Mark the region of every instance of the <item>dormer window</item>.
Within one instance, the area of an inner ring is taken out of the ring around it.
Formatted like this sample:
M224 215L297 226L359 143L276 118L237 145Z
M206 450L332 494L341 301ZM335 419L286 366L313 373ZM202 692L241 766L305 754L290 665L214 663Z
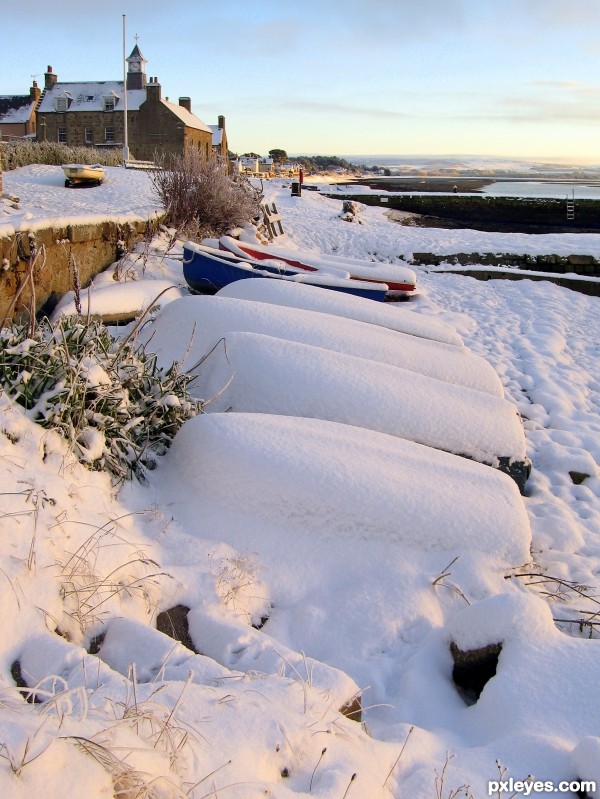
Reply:
M58 113L63 113L67 111L68 106L68 102L66 97L58 97L55 101L55 108Z
M115 107L115 96L110 96L112 97L107 97L103 98L103 110L109 112L114 111Z

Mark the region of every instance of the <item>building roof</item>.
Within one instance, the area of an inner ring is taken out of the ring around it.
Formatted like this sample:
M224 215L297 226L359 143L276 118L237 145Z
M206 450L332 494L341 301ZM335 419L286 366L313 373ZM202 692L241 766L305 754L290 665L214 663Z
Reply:
M146 60L136 43L130 54L126 60L128 61L134 59L140 59L147 63L147 58Z
M119 108L119 104L123 99L123 81L106 81L96 82L58 82L50 89L46 91L41 102L38 110L40 114L56 111L55 103L56 99L66 97L69 101L69 112L98 111L104 110L104 98L112 96L115 98L115 106ZM146 100L146 91L141 89L127 91L127 100L128 110L139 110L140 105Z
M182 106L170 102L166 100L160 101L165 105L188 127L212 133L212 129L201 120Z
M15 124L26 123L30 118L35 107L36 101L29 95L0 95L0 122L10 124Z
M45 93L38 110L40 114L56 112L56 99L66 97L69 101L68 112L104 111L104 98L114 97L116 110L123 110L123 81L103 81L101 82L60 82ZM183 107L165 100L160 101L188 127L212 133L212 129L200 119ZM147 98L146 89L127 90L127 105L129 111L138 111Z

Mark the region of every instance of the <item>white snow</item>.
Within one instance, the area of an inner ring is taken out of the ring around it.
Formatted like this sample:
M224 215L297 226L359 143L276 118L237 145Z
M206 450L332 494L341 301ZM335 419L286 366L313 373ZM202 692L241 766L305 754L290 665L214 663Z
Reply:
M50 89L45 91L40 103L39 112L42 114L56 111L56 100L67 98L69 112L77 112L104 111L104 99L111 99L114 103L117 110L121 111L123 107L122 103L124 94L122 81L90 81L86 82L58 82ZM140 105L146 101L146 91L142 89L127 90L127 106L129 110L139 110Z
M39 428L4 393L0 394L0 794L11 799L126 796L256 799L318 796L327 799L486 797L489 780L600 781L600 651L597 618L600 577L600 319L597 299L546 282L487 280L417 269L418 293L409 303L381 306L302 285L243 280L217 297L184 297L180 247L164 230L147 249L143 244L95 281L89 292L93 314L146 306L165 288L159 312L150 311L141 334L166 362L181 359L196 368L195 392L215 397L204 414L186 423L146 484L111 485L107 474L84 469L57 434ZM266 188L284 218L284 248L394 263L411 251L458 252L600 253L600 235L536 236L410 228L391 223L381 208L363 208L361 226L339 219L340 203L310 191L291 199L288 187L274 180ZM60 167L31 167L4 174L5 191L21 196L20 208L0 213L0 231L43 227L59 220L143 217L158 210L146 174L110 169L104 186L80 191L64 189ZM453 683L452 643L462 650L500 645L497 669L474 704ZM534 465L524 498L511 479L488 466L438 450L463 443L469 455L529 455ZM185 604L196 654L154 628L159 611ZM361 725L338 711L359 695L364 711ZM39 698L27 703L14 683L17 676ZM101 384L104 376L89 363L88 383ZM93 436L81 442L91 452L102 443ZM530 795L557 794L548 787ZM524 437L513 409L522 414Z
M502 396L503 390L499 378L487 362L466 349L355 320L319 312L219 296L185 297L175 306L169 305L164 309L156 326L146 330L146 337L152 336L153 346L164 364L185 359L188 370L226 334L235 331L262 333L389 364L498 396Z
M18 197L20 201L18 209L13 208L8 204L0 204L0 237L12 236L15 231L34 231L51 225L56 228L66 226L75 220L80 224L90 224L108 220L123 223L153 218L163 210L153 194L149 177L144 171L111 167L105 167L105 178L102 185L82 188L65 188L65 173L60 166L34 165L3 173L3 193Z
M525 439L522 424L513 404L502 398L444 382L400 368L318 347L258 334L237 332L229 334L196 371L199 379L190 387L193 394L201 398L213 398L206 407L207 412L221 412L229 410L326 419L386 433L492 464L503 456L521 460L525 459Z
M217 295L262 302L289 307L318 311L370 323L394 330L455 345L462 346L463 342L453 326L431 317L424 320L419 315L412 312L407 304L399 304L395 306L364 303L349 295L332 296L330 292L316 292L305 286L289 286L282 281L260 281L244 280L230 284L219 291Z

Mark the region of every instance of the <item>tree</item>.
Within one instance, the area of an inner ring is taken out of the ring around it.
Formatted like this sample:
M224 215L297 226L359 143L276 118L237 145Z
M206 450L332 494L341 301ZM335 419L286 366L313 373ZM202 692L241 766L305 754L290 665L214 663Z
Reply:
M169 224L180 229L187 229L188 237L197 233L200 238L215 234L222 235L230 228L249 222L259 214L260 194L243 176L228 175L226 162L216 157L204 160L198 150L190 149L182 155L174 154L157 159L157 168L149 173L154 193L166 209Z
M286 151L282 149L271 149L268 154L272 158L275 163L282 163L288 160L288 156Z

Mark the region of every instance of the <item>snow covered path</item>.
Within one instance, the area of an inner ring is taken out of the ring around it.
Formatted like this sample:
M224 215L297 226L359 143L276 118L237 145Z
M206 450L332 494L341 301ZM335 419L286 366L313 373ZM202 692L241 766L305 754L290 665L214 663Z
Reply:
M597 780L588 796L600 797L600 639L596 617L600 585L600 301L547 283L488 281L418 269L419 294L397 312L417 314L416 332L431 318L458 330L473 364L483 357L499 376L500 389L522 414L533 471L525 497L498 471L381 432L318 418L324 385L304 371L304 400L314 409L313 418L227 411L227 392L217 410L186 423L146 484L111 488L107 474L84 470L59 438L35 424L2 393L0 397L0 466L2 530L0 556L0 794L11 799L76 799L84 786L86 799L142 795L154 799L310 799L465 799L489 796L489 779ZM308 191L299 199L274 182L269 188L283 215L287 246L392 261L415 249L483 249L599 253L600 236L528 237L509 242L505 235L407 228L388 222L381 209L365 209L362 226L340 220L340 204ZM188 347L195 322L197 354L238 326L215 311L225 300L206 302L174 292L153 323L156 343ZM381 373L376 342L406 342L406 334L344 319L348 307L328 316L325 365L337 357L329 342L342 328L359 330L356 355L343 357L335 392L350 392L366 354ZM115 285L120 296L159 281L181 284L180 248L161 239L146 261L128 255L127 281ZM490 646L497 657L496 672L477 698L454 685L451 643L461 651ZM314 345L287 342L285 322L301 315L255 302L247 314L283 319L276 335L290 384L295 358L317 358ZM115 177L112 213L146 213L148 195L124 171ZM197 654L156 629L158 612L183 605ZM233 336L232 362L248 356L243 377L254 380L261 366L257 335L241 330ZM40 224L69 209L55 208L42 173L36 210L22 209ZM361 725L338 712L358 691L364 710ZM96 280L98 303L107 301L113 276L107 273ZM17 678L39 693L42 703L26 702L15 684ZM92 204L72 214L93 214L93 192L62 191ZM25 185L28 169L10 179ZM557 795L551 787L531 795Z

